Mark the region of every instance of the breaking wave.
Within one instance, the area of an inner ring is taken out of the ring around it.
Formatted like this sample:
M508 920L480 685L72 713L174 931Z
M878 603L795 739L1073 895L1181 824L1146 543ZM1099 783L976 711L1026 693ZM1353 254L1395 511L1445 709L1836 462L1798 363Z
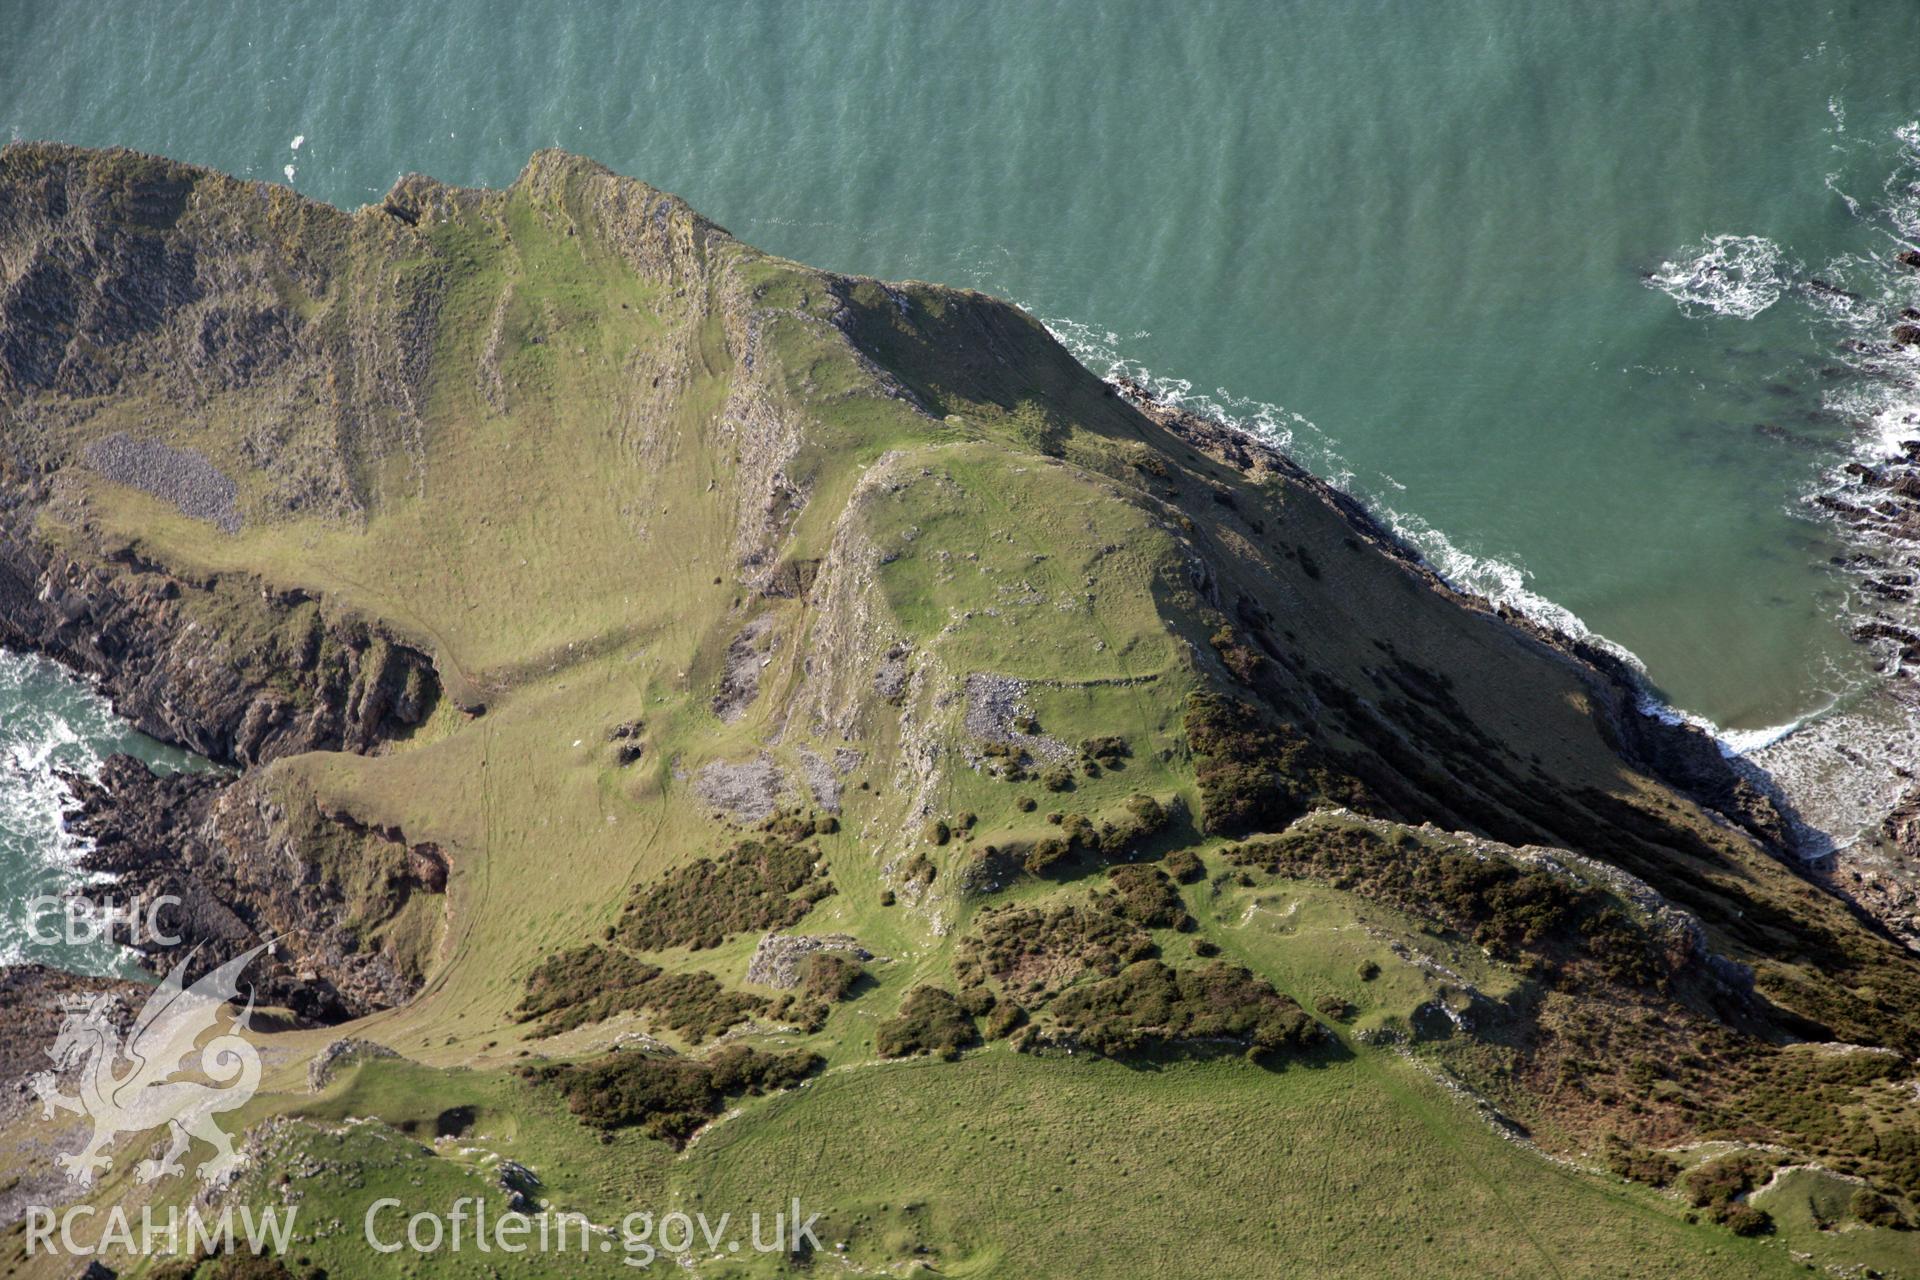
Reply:
M1688 315L1715 314L1750 320L1775 304L1788 286L1792 271L1779 245L1759 235L1718 235L1684 251L1681 259L1664 262L1646 277L1647 284L1673 298Z
M1644 674L1644 665L1633 653L1590 628L1575 612L1531 589L1531 573L1519 562L1465 549L1421 516L1396 509L1386 495L1407 490L1389 475L1377 474L1378 484L1365 483L1339 451L1335 439L1302 413L1284 406L1237 395L1222 388L1210 393L1198 392L1191 381L1159 374L1122 352L1117 333L1077 321L1043 318L1042 323L1087 368L1108 380L1125 379L1148 388L1161 402L1214 418L1271 443L1323 478L1361 498L1372 514L1419 554L1426 565L1451 585L1616 656L1633 669ZM1698 723L1717 733L1707 722L1666 707L1648 694L1650 710L1663 716Z
M65 818L76 799L63 774L96 777L106 757L117 751L134 752L162 770L194 766L194 758L151 742L117 717L100 693L43 658L0 650L0 890L0 965L37 959L104 972L114 967L117 958L109 949L96 952L47 951L28 936L27 902L35 896L67 892L88 878L77 866L91 844L68 829Z

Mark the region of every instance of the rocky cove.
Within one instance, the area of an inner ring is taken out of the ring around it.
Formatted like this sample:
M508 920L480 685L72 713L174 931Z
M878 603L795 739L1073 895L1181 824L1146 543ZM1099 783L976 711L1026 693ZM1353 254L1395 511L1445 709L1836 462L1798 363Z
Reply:
M194 751L223 768L218 772L155 774L132 756L112 755L95 778L73 773L63 778L78 802L67 826L89 845L78 870L113 879L118 900L142 907L164 898L176 901L159 916L181 949L134 950L139 963L160 975L190 950L196 975L268 939L276 939L261 997L304 1021L337 1022L406 1001L419 987L424 959L413 939L401 944L381 934L416 900L445 893L446 857L432 844L409 844L400 832L362 826L350 814L322 812L297 789L282 791L269 767L277 759L310 751L378 752L423 723L440 695L428 656L361 620L335 617L304 595L214 576L195 580L164 571L130 550L54 546L31 532L45 486L7 488L0 520L0 646L43 654L96 685L118 713L155 739Z

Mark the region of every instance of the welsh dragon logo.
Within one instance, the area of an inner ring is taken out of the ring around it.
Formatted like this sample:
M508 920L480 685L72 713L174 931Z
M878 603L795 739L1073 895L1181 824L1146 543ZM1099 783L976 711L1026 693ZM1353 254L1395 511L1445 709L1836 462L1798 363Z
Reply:
M239 1161L229 1136L216 1124L216 1116L244 1105L256 1092L262 1071L258 1050L244 1038L253 1008L253 993L227 1029L200 1046L200 1038L215 1027L228 1000L238 992L240 972L270 944L263 944L231 960L186 988L183 975L192 956L175 966L149 998L122 1040L111 1016L113 997L97 996L69 1012L48 1055L64 1073L78 1067L78 1097L61 1094L57 1072L42 1072L31 1082L49 1120L59 1110L89 1116L95 1129L83 1150L57 1157L71 1182L86 1186L113 1161L104 1151L120 1134L136 1134L167 1126L171 1132L170 1146L161 1158L140 1161L134 1172L142 1183L182 1172L181 1160L195 1137L215 1149L198 1171L202 1180L215 1181Z

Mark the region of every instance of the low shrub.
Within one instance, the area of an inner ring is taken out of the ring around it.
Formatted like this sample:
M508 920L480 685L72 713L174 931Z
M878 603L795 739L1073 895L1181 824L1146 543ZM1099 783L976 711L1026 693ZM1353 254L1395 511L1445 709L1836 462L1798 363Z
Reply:
M1172 928L1188 932L1196 927L1172 879L1158 867L1150 864L1128 864L1109 869L1109 880L1116 892L1103 899L1103 904L1122 917L1149 928Z
M1728 1225L1743 1235L1760 1234L1770 1229L1770 1220L1763 1212L1738 1201L1762 1182L1774 1166L1769 1160L1749 1152L1742 1152L1703 1164L1688 1172L1682 1181L1691 1206L1704 1211L1711 1220Z
M1168 875L1180 884L1194 884L1205 878L1205 867L1201 860L1192 850L1181 849L1168 852L1161 861Z
M1868 1187L1861 1187L1854 1192L1849 1203L1849 1211L1853 1217L1870 1226L1900 1230L1906 1230L1910 1224L1898 1205L1890 1198Z
M523 1072L528 1079L559 1088L575 1116L604 1131L636 1126L679 1149L703 1123L722 1112L726 1098L762 1094L794 1086L825 1064L819 1055L805 1051L775 1055L734 1044L703 1060L663 1054L619 1052L591 1063L546 1065Z
M900 870L903 883L921 888L931 885L938 876L938 867L924 852L915 854Z
M1304 736L1291 725L1276 722L1249 703L1218 694L1198 693L1189 698L1185 722L1189 744L1197 759L1195 779L1201 795L1200 828L1210 834L1236 836L1262 830L1279 830L1303 814L1317 798L1356 808L1368 808L1363 787L1330 768Z
M797 965L798 989L801 994L815 999L836 1001L846 998L865 975L865 970L857 959L843 952L820 950L805 955Z
M1606 1154L1607 1166L1616 1176L1658 1187L1667 1187L1680 1174L1680 1165L1668 1155L1615 1138L1610 1141Z
M960 940L955 967L962 981L972 984L991 977L1009 992L1044 998L1086 975L1107 976L1118 973L1124 966L1157 953L1151 938L1141 927L1093 907L1060 904L1049 907L1012 907L982 912L975 931Z
M718 946L728 935L789 927L804 917L814 904L834 891L823 870L816 870L818 850L803 841L813 834L814 819L805 819L803 835L783 817L770 820L758 837L740 841L718 859L703 858L669 873L663 880L637 887L617 928L623 941L637 950L656 951L676 946L699 948Z
M922 985L909 992L895 1017L882 1022L876 1030L875 1049L884 1057L900 1057L927 1054L950 1060L958 1056L961 1050L979 1042L979 1034L973 1021L960 1006L953 993L940 988Z
M1231 624L1224 623L1210 636L1210 642L1231 674L1242 683L1251 686L1259 685L1268 667L1268 659L1257 648L1241 642Z
M1042 875L1068 861L1093 855L1114 861L1132 856L1142 841L1164 829L1171 820L1164 807L1154 797L1138 794L1128 797L1117 815L1103 818L1097 823L1080 813L1048 814L1049 824L1059 827L1059 834L1046 836L1025 847L1021 864L1030 874Z
M1003 1000L996 1003L985 1019L984 1032L987 1039L993 1040L1004 1039L1027 1022L1028 1016L1025 1008L1011 1001Z
M695 1043L716 1035L766 1008L757 996L728 989L706 971L670 972L613 949L589 946L550 957L528 977L526 993L513 1015L521 1022L537 1022L536 1033L548 1036L605 1019L621 1012L652 1012L665 1024Z
M1245 969L1215 961L1196 969L1176 970L1153 958L1132 963L1114 976L1070 987L1047 1006L1050 1017L1092 1051L1114 1057L1130 1056L1156 1046L1182 1042L1225 1041L1240 1043L1257 1056L1308 1049L1325 1034L1300 1006Z
M1084 740L1081 744L1081 755L1083 760L1112 768L1131 756L1130 748L1125 739L1117 736L1099 736Z
M1324 1016L1335 1021L1344 1021L1355 1014L1355 1007L1344 998L1331 993L1321 995L1315 1002L1315 1009Z

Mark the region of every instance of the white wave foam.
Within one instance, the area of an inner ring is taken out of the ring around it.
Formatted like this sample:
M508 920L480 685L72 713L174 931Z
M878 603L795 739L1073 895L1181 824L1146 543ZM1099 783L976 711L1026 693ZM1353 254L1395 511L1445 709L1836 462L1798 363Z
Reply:
M6 763L0 774L0 839L48 869L70 869L91 845L66 829L65 815L76 799L59 770L96 777L104 761L93 743L111 723L103 702L92 696L81 697L71 706L54 707L32 696L31 684L37 675L43 681L47 672L34 669L35 660L0 652L0 703L6 713L0 726L0 756Z
M1837 196L1845 203L1850 214L1854 216L1859 216L1861 207L1857 199L1841 189L1838 184L1842 176L1837 172L1825 174L1824 183L1825 188Z
M65 820L77 799L62 773L98 778L106 756L115 751L135 751L162 770L192 766L189 755L159 747L114 715L108 701L93 686L72 677L45 659L0 650L0 964L37 959L78 966L84 971L113 972L119 967L116 948L49 950L29 943L25 907L28 898L113 878L81 872L77 865L93 844L69 829Z
M1803 852L1810 857L1847 847L1877 827L1913 784L1910 772L1920 753L1920 711L1882 685L1853 704L1805 720L1780 737L1752 748L1745 757L1792 800L1803 827Z
M1644 671L1643 665L1633 653L1590 628L1575 612L1530 589L1531 573L1517 561L1475 554L1462 548L1422 518L1370 503L1375 513L1394 533L1417 550L1430 568L1455 587L1515 611L1537 623L1600 648L1625 661L1636 670Z
M1823 402L1827 410L1856 425L1853 456L1860 461L1877 464L1904 455L1903 444L1920 438L1920 391L1911 380L1860 384L1830 393ZM1920 354L1904 352L1878 357L1888 365L1903 364L1910 365L1915 375L1920 377Z
M1591 628L1575 612L1533 590L1529 572L1518 561L1467 551L1422 517L1402 512L1355 482L1353 469L1340 455L1333 438L1297 411L1221 391L1197 394L1189 380L1161 375L1123 353L1117 333L1073 320L1045 319L1042 323L1087 367L1107 379L1124 377L1150 389L1163 402L1211 416L1273 443L1325 478L1353 492L1446 582L1615 656L1642 680L1636 704L1642 713L1673 724L1692 725L1709 735L1735 766L1785 791L1801 817L1806 856L1819 856L1839 843L1828 832L1852 833L1877 820L1891 803L1888 786L1849 787L1844 776L1835 778L1830 764L1847 744L1878 740L1884 760L1875 777L1893 779L1892 762L1920 760L1920 711L1908 710L1905 734L1895 727L1902 718L1870 705L1843 713L1831 705L1784 724L1744 730L1725 730L1706 717L1674 707L1657 696L1639 657ZM1774 297L1785 286L1778 276L1780 250L1763 241L1775 276ZM1406 493L1406 486L1384 474L1380 477L1393 492ZM1722 245L1723 255L1750 254L1753 250Z
M1639 670L1644 668L1632 653L1595 632L1572 611L1530 589L1528 572L1521 563L1466 551L1422 517L1402 512L1389 505L1378 490L1359 484L1353 468L1339 452L1334 438L1303 414L1280 405L1236 395L1219 388L1211 395L1195 392L1192 381L1158 374L1122 353L1117 333L1072 320L1043 319L1043 324L1088 368L1108 379L1124 377L1150 389L1161 402L1211 417L1272 443L1327 480L1358 495L1378 519L1415 550L1434 571L1455 587L1509 608L1545 626L1609 651ZM1389 490L1405 495L1409 487L1382 472L1378 477Z
M1122 353L1119 334L1071 319L1042 319L1042 323L1083 365L1107 380L1126 378L1148 388L1160 402L1225 422L1276 446L1334 482L1346 484L1353 474L1330 437L1305 415L1277 404L1237 395L1218 387L1213 394L1198 392L1190 380L1162 375ZM1143 330L1136 338L1147 336Z
M1725 752L1732 756L1751 756L1779 744L1818 718L1821 713L1817 712L1777 725L1747 730L1722 730L1716 735Z
M294 137L291 141L289 149L296 152L302 147L306 140L305 134L301 134Z
M1681 261L1667 261L1647 277L1648 285L1669 295L1690 315L1703 311L1750 320L1774 305L1789 282L1780 246L1762 236L1718 235L1687 251L1691 256Z

